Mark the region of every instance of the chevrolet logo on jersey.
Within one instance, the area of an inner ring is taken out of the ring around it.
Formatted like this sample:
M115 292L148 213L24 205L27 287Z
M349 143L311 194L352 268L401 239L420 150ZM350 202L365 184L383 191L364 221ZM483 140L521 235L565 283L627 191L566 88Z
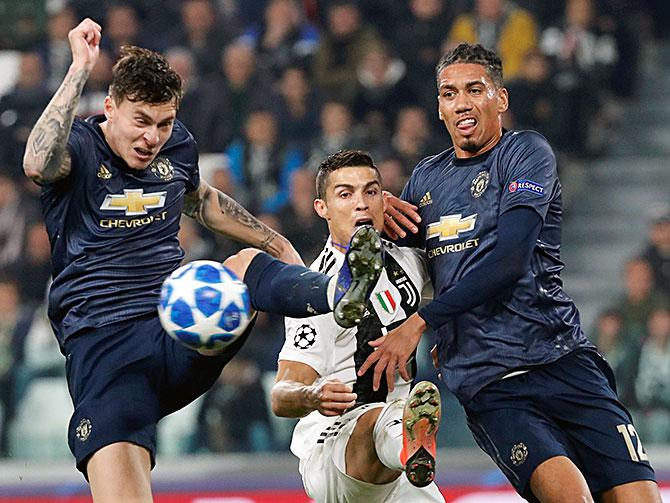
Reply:
M146 215L148 209L160 208L164 206L167 191L143 194L143 189L124 189L124 195L108 194L105 198L100 208L101 210L124 211L126 216Z
M439 222L428 224L426 239L430 239L434 237L439 237L439 241L455 239L458 238L460 233L474 230L477 214L462 218L461 214L454 214L456 215L441 216Z

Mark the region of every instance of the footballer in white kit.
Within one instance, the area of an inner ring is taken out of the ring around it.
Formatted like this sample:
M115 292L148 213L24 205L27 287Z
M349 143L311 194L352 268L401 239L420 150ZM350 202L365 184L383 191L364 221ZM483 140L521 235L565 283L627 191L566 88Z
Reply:
M395 389L390 394L384 382L378 391L373 392L371 373L358 378L356 370L373 350L367 343L379 337L400 323L417 310L421 299L421 292L429 280L423 251L411 248L401 248L385 241L384 269L370 296L367 312L357 327L345 329L337 325L332 315L327 314L301 319L286 318L286 341L277 359L304 363L314 369L319 376L314 384L334 379L351 385L356 396L356 407L342 415L326 416L315 410L299 420L294 431L290 450L300 459L300 469L306 492L318 502L435 502L444 500L434 482L421 489L410 484L405 474L386 484L372 484L358 480L345 473L345 448L359 417L371 408L383 408L375 428L375 436L382 427L395 427L395 435L402 436L402 418L404 402L410 391L411 383L397 376ZM333 245L330 237L325 247L310 268L329 275L337 274L344 261L345 254ZM412 359L412 376L416 373L416 362Z

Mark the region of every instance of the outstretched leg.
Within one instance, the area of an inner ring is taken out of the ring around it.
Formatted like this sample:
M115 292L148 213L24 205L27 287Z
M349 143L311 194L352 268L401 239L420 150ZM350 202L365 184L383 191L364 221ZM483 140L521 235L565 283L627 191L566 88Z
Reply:
M331 312L335 307L336 319L342 326L351 327L359 322L364 312L370 290L376 282L382 270L382 260L381 241L377 232L371 226L364 226L357 229L352 238L345 263L338 275L331 277L311 270L303 266L287 264L255 249L245 249L225 260L223 264L233 272L247 284L252 307L256 310L297 318L301 318Z

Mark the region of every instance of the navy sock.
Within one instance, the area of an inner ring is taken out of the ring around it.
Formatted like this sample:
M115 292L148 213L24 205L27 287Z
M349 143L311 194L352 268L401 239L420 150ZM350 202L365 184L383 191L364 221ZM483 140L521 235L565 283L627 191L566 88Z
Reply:
M284 263L265 253L259 253L252 260L245 274L244 281L248 287L251 305L255 310L297 318L303 318L332 311L328 301L328 286L330 277L302 266Z

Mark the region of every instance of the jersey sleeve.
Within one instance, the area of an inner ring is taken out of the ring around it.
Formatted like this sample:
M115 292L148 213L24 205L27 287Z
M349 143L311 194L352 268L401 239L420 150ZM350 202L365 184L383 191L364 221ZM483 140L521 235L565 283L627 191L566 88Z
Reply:
M503 183L500 207L501 214L517 206L524 206L532 208L539 213L544 221L556 186L558 182L555 156L546 139L536 132L522 132L511 142L508 151L503 154L505 156L501 161L502 170L501 179Z
M301 362L310 366L321 376L329 375L329 366L328 355L332 355L334 334L327 332L323 318L325 316L332 319L332 314L327 314L303 319L285 318L285 341L277 359Z

